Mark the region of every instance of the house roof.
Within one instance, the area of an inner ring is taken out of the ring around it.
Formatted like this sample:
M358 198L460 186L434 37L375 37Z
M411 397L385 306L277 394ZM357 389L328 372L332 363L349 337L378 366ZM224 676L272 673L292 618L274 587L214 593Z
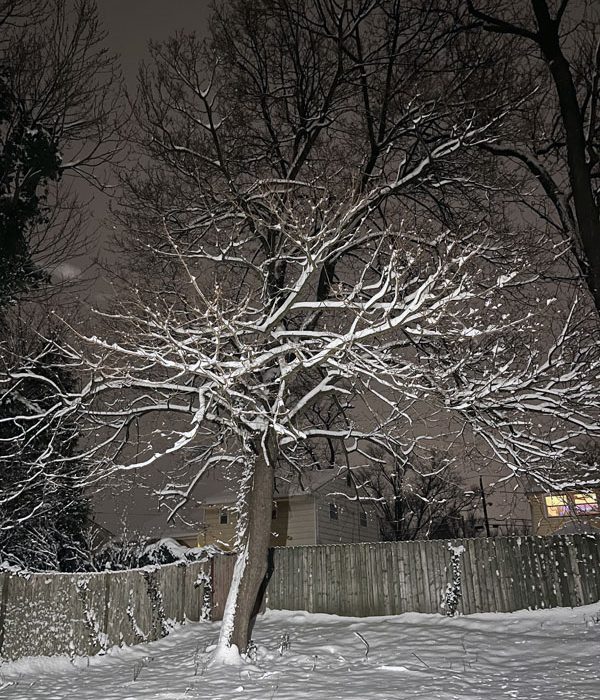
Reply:
M275 500L287 498L302 497L314 494L328 486L335 486L335 490L340 490L346 483L345 474L340 475L337 469L311 470L301 474L290 475L289 478L277 477L275 486L274 495ZM200 500L206 505L217 505L234 503L237 498L237 494L230 482L213 481L211 491L204 492Z

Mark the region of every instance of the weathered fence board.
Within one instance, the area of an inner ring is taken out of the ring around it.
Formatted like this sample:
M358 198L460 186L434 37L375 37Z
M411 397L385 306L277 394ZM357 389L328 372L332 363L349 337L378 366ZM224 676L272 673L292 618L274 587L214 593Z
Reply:
M0 573L0 658L12 659L33 655L75 654L89 655L118 644L133 644L158 638L168 631L171 621L199 620L202 603L203 586L194 587L199 574L208 568L209 564L195 563L183 567L175 565L126 571L72 574L50 573L26 574Z
M222 620L226 600L232 576L235 563L235 556L219 556L221 557L211 559L212 602L212 619L217 620Z
M450 542L442 541L396 542L276 548L273 555L274 568L267 590L267 606L276 609L302 609L310 611L359 616L397 614L408 611L423 612L443 612L442 603L446 589L451 580L451 557L450 544L465 547L461 557L461 598L458 610L465 614L480 612L508 612L520 609L581 605L600 600L600 535L570 535L546 537L483 538Z
M355 616L386 615L408 612L444 612L443 603L447 588L452 581L451 557L454 551L460 552L461 596L457 610L462 613L514 611L518 609L582 605L600 600L600 536L571 535L547 537L521 537L451 541L394 542L277 548L271 551L270 578L267 589L267 606L277 609L299 609ZM27 655L73 654L93 654L116 644L134 644L165 635L173 622L201 619L205 578L210 571L212 587L213 620L222 617L235 562L235 556L219 556L208 562L112 572L75 574L0 574L0 657L12 659Z

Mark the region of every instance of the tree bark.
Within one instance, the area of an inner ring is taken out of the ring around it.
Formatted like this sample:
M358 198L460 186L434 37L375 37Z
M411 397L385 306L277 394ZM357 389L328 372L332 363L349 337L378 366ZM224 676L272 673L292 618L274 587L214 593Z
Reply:
M240 653L245 652L249 643L253 623L260 603L257 599L267 572L271 527L273 500L273 468L276 461L276 440L271 429L266 434L262 443L256 446L257 455L253 467L250 487L245 503L242 517L246 519L245 530L242 536L242 542L234 570L232 585L227 599L221 632L215 660L224 663L233 663L237 654L231 654L234 645Z

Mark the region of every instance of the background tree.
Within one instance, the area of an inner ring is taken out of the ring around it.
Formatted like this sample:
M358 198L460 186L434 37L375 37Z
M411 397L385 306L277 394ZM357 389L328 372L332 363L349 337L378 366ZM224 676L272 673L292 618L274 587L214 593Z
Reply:
M10 350L5 343L0 369L0 560L28 569L72 571L87 566L89 555L86 534L89 526L90 504L82 489L85 472L75 455L79 432L74 421L44 420L56 403L59 395L75 391L75 379L55 343L46 342L24 330L12 338Z
M102 43L105 35L99 26L94 0L0 0L0 468L0 553L9 560L29 567L72 569L80 558L84 540L83 530L90 508L81 491L82 466L73 458L77 433L73 422L40 422L56 403L56 396L75 388L75 369L58 367L65 358L35 337L34 327L39 334L49 333L50 323L29 325L36 315L31 302L49 298L55 286L51 274L57 267L82 253L85 245L84 208L71 193L67 175L82 177L99 187L103 181L103 167L114 157L118 144L116 132L120 86L116 63ZM51 308L47 304L36 316L47 315Z
M391 466L385 460L359 472L356 476L357 488L364 493L365 499L372 501L379 516L382 539L395 541L460 537L465 535L463 518L467 510L475 507L477 498L473 491L467 490L457 469L447 460L436 453L426 459L412 455L403 462L397 461Z
M586 282L596 307L600 311L600 268L599 157L600 119L598 108L600 97L600 16L597 3L550 0L506 1L489 3L475 0L466 0L467 23L479 30L478 36L491 33L504 38L505 58L498 63L497 79L504 82L521 98L495 141L483 144L484 150L511 162L510 178L515 165L528 172L545 198L545 205L536 210L544 222L552 224L568 243L581 278ZM527 200L531 206L536 202L530 195Z
M67 3L62 0L0 0L0 311L44 280L48 283L52 269L83 251L82 211L71 194L64 175L79 175L98 185L102 183L102 168L115 154L118 144L116 134L119 92L119 78L114 60L103 44L105 35L99 26L95 1L83 0Z

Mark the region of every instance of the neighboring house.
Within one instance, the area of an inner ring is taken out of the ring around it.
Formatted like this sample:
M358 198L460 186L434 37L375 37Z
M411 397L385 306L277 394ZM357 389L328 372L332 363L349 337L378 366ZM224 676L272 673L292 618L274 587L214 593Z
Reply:
M600 531L600 488L570 489L559 491L545 491L534 486L530 488L528 495L531 511L533 534L542 535L579 533Z
M272 514L272 529L271 546L289 546L379 541L379 523L374 510L370 505L351 499L355 496L344 477L336 477L336 470L317 470L302 475L300 483L283 483L280 479L276 489ZM222 492L204 499L204 524L194 544L204 545L211 544L226 548L232 548L235 540L236 513L234 508L235 495L224 488Z

